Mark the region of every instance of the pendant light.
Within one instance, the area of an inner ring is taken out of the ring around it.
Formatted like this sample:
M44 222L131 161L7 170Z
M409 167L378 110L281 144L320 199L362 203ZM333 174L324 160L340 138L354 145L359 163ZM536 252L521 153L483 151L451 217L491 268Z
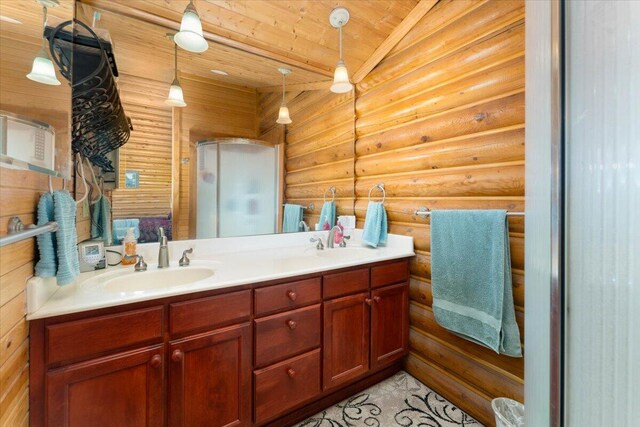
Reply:
M179 32L175 36L175 41L178 46L190 52L199 53L205 52L208 48L208 44L203 35L202 25L198 13L192 0L191 0L184 11Z
M348 10L343 7L339 7L332 10L329 18L331 25L339 30L339 60L336 66L333 83L330 90L335 93L345 93L350 92L353 88L353 86L349 79L348 71L343 60L342 43L342 28L349 20L350 16Z
M187 104L185 103L183 95L183 91L177 77L178 73L177 62L178 53L177 48L177 44L174 43L174 79L170 87L168 97L165 101L165 104L174 107L186 107Z
M286 105L285 96L286 80L286 76L291 73L291 70L286 68L278 68L278 70L283 76L283 86L282 103L279 110L278 118L276 123L281 124L288 124L293 123L289 115L289 111Z
M47 11L48 7L55 7L58 5L57 0L38 0L38 2L43 8L43 35L42 39L43 43L42 47L34 58L31 71L26 77L31 80L43 84L56 86L62 83L57 79L54 65L49 55L47 48L46 37L44 37L44 30L46 29L47 17Z

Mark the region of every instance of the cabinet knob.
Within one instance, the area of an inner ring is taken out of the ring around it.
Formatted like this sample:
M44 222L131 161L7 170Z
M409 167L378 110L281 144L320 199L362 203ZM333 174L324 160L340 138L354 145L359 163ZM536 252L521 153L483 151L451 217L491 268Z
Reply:
M296 292L290 290L290 291L287 292L287 296L291 301L295 301L297 299L297 295Z
M365 298L364 302L368 305L371 306L372 302L372 299L370 298Z
M294 378L297 374L297 372L292 368L290 368L287 370L287 374L290 378Z
M294 329L297 327L297 322L291 319L290 318L287 322L287 326L291 329L293 330Z
M183 353L181 350L177 349L175 350L174 350L171 357L174 362L178 362L182 361L183 357Z
M151 367L155 368L159 368L162 364L162 358L160 354L156 354L151 358L150 363Z
M381 301L381 297L377 296L374 296L373 299L374 302L379 303Z

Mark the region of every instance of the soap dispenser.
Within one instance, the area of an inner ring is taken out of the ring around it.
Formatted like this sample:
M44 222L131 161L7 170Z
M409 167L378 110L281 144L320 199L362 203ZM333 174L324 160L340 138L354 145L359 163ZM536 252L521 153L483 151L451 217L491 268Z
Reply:
M134 257L137 253L137 240L134 233L134 228L128 228L127 233L123 241L123 254L121 263L125 266L127 265L131 265L136 263L136 258Z

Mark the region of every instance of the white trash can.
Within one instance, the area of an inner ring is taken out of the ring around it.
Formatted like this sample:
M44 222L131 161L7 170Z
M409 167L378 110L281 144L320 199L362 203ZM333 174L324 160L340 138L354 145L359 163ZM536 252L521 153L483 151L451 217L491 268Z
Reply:
M491 404L494 411L497 427L524 427L524 404L508 398L494 398Z

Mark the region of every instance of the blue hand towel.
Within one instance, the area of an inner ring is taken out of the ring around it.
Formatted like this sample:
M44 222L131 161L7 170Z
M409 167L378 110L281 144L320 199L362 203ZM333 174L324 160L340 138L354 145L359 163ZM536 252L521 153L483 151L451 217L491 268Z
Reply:
M110 215L111 207L108 199L103 195L101 195L94 205L91 221L91 237L94 239L99 239L103 240L105 245L108 246L112 244L111 223Z
M460 211L436 210L431 213L431 281L433 297L433 309L436 320L442 326L470 340L484 345L499 353L515 357L522 356L519 331L516 323L512 289L508 228L505 210L480 210Z
M321 227L324 226L325 220L329 222L330 229L331 228L336 225L336 209L335 202L331 201L332 202L324 202L320 215L320 219L319 222Z
M386 244L387 238L387 215L382 202L369 202L365 219L362 241L367 245L376 248L377 246Z
M76 219L76 202L67 190L59 190L54 192L53 196L54 204L54 217L59 227L56 233L57 257L58 266L56 274L58 285L65 285L73 282L75 278L79 275L79 263L77 250Z
M46 233L36 236L39 254L39 260L35 267L35 272L38 277L55 277L57 269L56 248L56 238L55 233ZM46 192L40 198L37 208L37 225L42 225L55 220L54 213L54 202L52 193Z
M303 208L301 205L291 204L285 204L284 208L283 221L283 233L295 232L299 232L299 225L302 220L303 214Z

